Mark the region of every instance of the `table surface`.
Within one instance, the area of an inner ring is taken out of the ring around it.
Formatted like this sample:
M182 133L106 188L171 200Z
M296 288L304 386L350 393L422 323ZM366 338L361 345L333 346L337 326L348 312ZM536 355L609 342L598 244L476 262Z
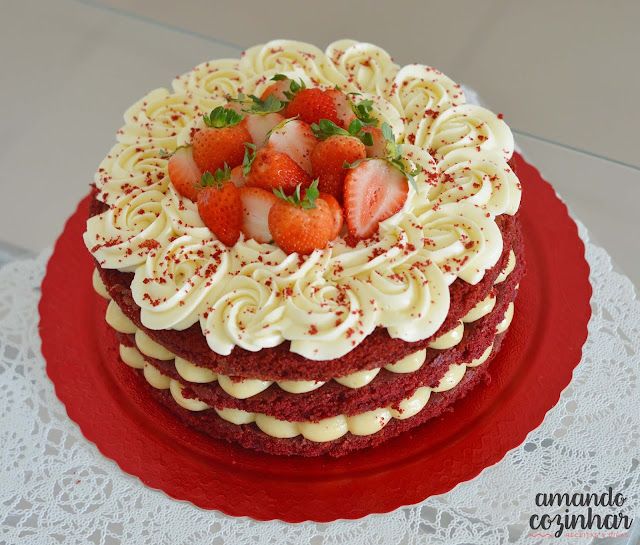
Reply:
M201 0L194 0L175 22L175 2L155 2L153 12L149 1L133 2L107 0L104 5L68 0L41 2L30 0L4 4L0 27L0 49L4 76L0 102L0 159L3 166L0 181L4 194L0 202L0 264L19 255L32 254L52 244L78 201L85 195L97 164L111 147L125 108L152 88L169 85L173 76L206 59L237 56L244 47L282 33L276 21L264 19L262 28L246 27L239 32L237 12L245 3L225 3L228 24L203 27L202 9L207 9ZM490 105L516 120L512 124L518 145L568 203L573 214L588 226L593 241L607 249L619 269L640 286L638 221L637 217L640 194L640 160L628 143L615 129L636 131L634 123L628 124L625 112L631 108L633 81L620 92L604 87L603 93L616 99L604 104L610 138L600 146L598 139L581 137L587 129L582 114L603 115L601 110L591 113L592 104L573 100L570 108L577 132L573 141L557 137L562 128L557 115L522 116L536 105L512 100L506 108L489 99ZM434 64L457 79L446 67L455 62L467 79L460 80L487 97L504 93L504 81L511 85L511 97L522 94L527 79L513 50L507 51L511 59L479 58L470 38L455 58L445 56L446 48L439 47L433 59L425 52L423 61ZM615 20L599 19L599 35L609 33L612 49L629 47L628 22L638 3L620 2ZM358 38L378 43L394 53L399 63L420 60L407 56L418 46L393 28L380 37L360 32ZM305 39L321 46L351 30L343 24L334 25L341 33L327 36L318 30L328 26L320 21ZM486 17L499 10L514 10L504 1L487 2ZM537 52L524 58L540 75L542 54ZM551 91L567 89L569 84L550 71L549 79L558 83ZM584 1L585 17L592 18L594 5ZM592 77L585 70L575 76L579 82ZM503 69L506 60L517 69L508 73ZM385 19L382 13L371 15L379 22ZM540 19L540 12L528 12L529 17ZM497 47L493 38L482 47ZM579 19L578 30L590 25ZM462 25L470 36L475 28ZM234 31L244 39L232 40ZM550 100L549 88L541 97ZM417 10L419 2L408 2ZM616 67L621 60L614 55Z

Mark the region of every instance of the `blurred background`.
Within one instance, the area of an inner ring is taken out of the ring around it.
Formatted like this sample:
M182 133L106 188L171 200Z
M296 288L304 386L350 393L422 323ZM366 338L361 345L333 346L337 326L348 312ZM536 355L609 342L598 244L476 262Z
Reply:
M423 0L367 1L324 0L318 4L279 0L269 2L190 0L91 0L0 0L0 54L3 84L0 93L1 137L0 262L24 253L35 253L51 245L80 198L86 194L96 166L112 145L125 108L153 87L168 86L174 76L207 59L238 56L243 48L278 37L306 40L322 48L335 39L346 37L375 43L387 49L399 64L418 62L435 66L454 79L475 89L492 110L503 113L526 157L537 166L567 202L575 216L586 224L593 240L607 248L621 270L640 286L640 242L637 236L640 193L640 114L636 103L640 95L639 34L640 4L637 0L600 1L576 0L528 2L504 0L433 2Z

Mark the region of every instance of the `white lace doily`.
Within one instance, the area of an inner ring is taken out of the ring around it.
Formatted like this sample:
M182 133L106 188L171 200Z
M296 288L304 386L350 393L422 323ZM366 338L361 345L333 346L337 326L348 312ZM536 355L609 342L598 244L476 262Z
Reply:
M591 266L593 312L583 360L557 406L549 412L542 425L529 434L525 442L494 466L446 494L428 499L423 504L357 520L322 524L308 523L293 525L277 522L260 523L244 518L232 518L173 500L123 472L82 437L78 427L68 418L45 373L37 328L39 289L48 255L8 264L0 270L0 543L115 544L155 545L244 544L379 544L495 545L500 544L565 543L561 540L531 537L527 519L538 511L534 502L536 492L600 492L610 485L628 497L624 510L632 516L640 501L640 426L638 414L640 403L640 306L629 279L613 271L609 256L603 249L587 242L587 258ZM589 537L568 540L572 543L589 543ZM586 230L581 227L581 236L587 240Z

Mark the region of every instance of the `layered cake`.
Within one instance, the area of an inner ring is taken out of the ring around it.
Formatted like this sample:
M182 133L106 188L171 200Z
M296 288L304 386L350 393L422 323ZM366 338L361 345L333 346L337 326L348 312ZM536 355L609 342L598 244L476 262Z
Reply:
M455 408L455 402L484 381L490 361L500 349L510 323L524 264L518 213L522 188L509 163L514 149L513 136L501 116L466 101L462 88L436 69L418 63L399 67L381 47L343 39L323 51L307 43L278 40L246 50L239 59L212 60L174 79L171 89L154 89L127 110L115 144L98 168L84 241L95 261L94 288L107 302L106 321L119 341L119 365L129 366L143 392L165 407L163 414L212 437L271 454L339 456L376 445Z

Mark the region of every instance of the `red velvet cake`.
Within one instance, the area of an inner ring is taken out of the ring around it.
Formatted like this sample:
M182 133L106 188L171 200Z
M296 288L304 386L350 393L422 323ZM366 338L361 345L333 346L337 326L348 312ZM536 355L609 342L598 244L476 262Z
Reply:
M120 360L138 375L137 384L185 425L202 433L249 448L280 455L337 456L376 445L451 410L455 419L455 401L481 383L508 330L525 261L519 223L520 184L509 164L514 148L512 133L499 115L467 102L461 88L441 72L421 64L397 66L384 50L371 44L342 39L322 51L307 43L279 40L247 49L240 59L210 60L174 80L171 90L155 89L128 109L116 143L98 169L84 240L96 263L94 288L109 301L106 320L120 342Z

